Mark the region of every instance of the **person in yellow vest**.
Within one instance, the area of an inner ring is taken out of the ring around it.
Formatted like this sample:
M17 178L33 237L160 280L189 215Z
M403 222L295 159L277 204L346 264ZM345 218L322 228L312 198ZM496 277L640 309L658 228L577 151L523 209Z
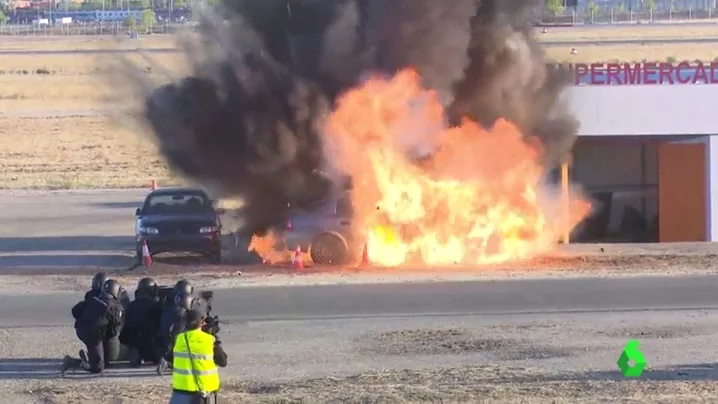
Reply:
M227 356L217 338L203 331L204 317L199 310L189 310L186 316L186 331L176 335L173 353L173 370L172 383L173 391L169 404L217 404L217 392L220 386L218 367L225 367L227 363Z

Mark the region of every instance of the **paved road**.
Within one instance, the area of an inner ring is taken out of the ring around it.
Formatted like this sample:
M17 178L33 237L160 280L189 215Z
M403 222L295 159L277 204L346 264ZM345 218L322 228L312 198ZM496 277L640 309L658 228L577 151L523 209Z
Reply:
M124 190L64 191L48 192L0 191L0 242L0 271L41 269L78 270L96 271L98 267L109 269L128 268L134 264L134 214L149 190L145 189ZM231 230L234 226L230 218L223 218L224 227ZM223 240L233 246L234 240L230 235ZM196 260L179 260L185 263L203 263Z
M119 191L45 192L0 192L0 239L0 270L12 267L41 267L45 266L62 267L102 266L121 267L126 265L132 260L126 256L132 250L134 229L134 214L147 190L125 190Z
M150 48L148 49L62 49L40 50L25 50L21 49L15 50L0 50L0 55L66 55L89 54L119 54L136 53L140 51L150 54L173 53L178 52L178 48Z
M705 276L690 277L659 277L533 280L389 285L346 285L279 288L275 287L219 290L215 292L215 311L229 322L329 319L368 318L389 316L422 317L460 315L477 315L543 314L567 312L582 312L696 309L718 309L718 278ZM78 300L77 292L30 297L0 296L0 327L67 325L69 307Z

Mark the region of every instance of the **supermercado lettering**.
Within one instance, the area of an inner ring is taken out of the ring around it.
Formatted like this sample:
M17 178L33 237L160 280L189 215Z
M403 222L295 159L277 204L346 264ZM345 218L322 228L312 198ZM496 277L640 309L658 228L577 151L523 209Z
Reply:
M686 61L678 63L656 62L622 63L614 63L568 64L557 67L571 70L574 76L575 85L585 84L594 85L655 85L659 84L668 85L693 84L718 84L718 61L709 63L699 62L692 63Z

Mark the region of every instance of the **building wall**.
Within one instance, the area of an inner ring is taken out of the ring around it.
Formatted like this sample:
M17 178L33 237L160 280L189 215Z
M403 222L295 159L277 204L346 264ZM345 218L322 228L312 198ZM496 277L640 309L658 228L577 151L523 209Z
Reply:
M698 135L718 133L718 119L716 119L716 106L718 106L718 90L714 85L703 84L699 85L582 85L571 87L567 94L567 101L574 113L579 119L581 124L579 136L667 135L686 134Z

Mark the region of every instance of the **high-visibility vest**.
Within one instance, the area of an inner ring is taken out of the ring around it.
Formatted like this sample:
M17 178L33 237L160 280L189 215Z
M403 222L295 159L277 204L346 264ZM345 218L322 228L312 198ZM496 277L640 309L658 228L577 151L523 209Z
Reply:
M214 361L214 346L215 338L211 335L198 329L177 334L173 351L173 376L172 381L173 389L194 392L213 392L219 390L220 384L218 369ZM189 350L187 345L189 341Z

